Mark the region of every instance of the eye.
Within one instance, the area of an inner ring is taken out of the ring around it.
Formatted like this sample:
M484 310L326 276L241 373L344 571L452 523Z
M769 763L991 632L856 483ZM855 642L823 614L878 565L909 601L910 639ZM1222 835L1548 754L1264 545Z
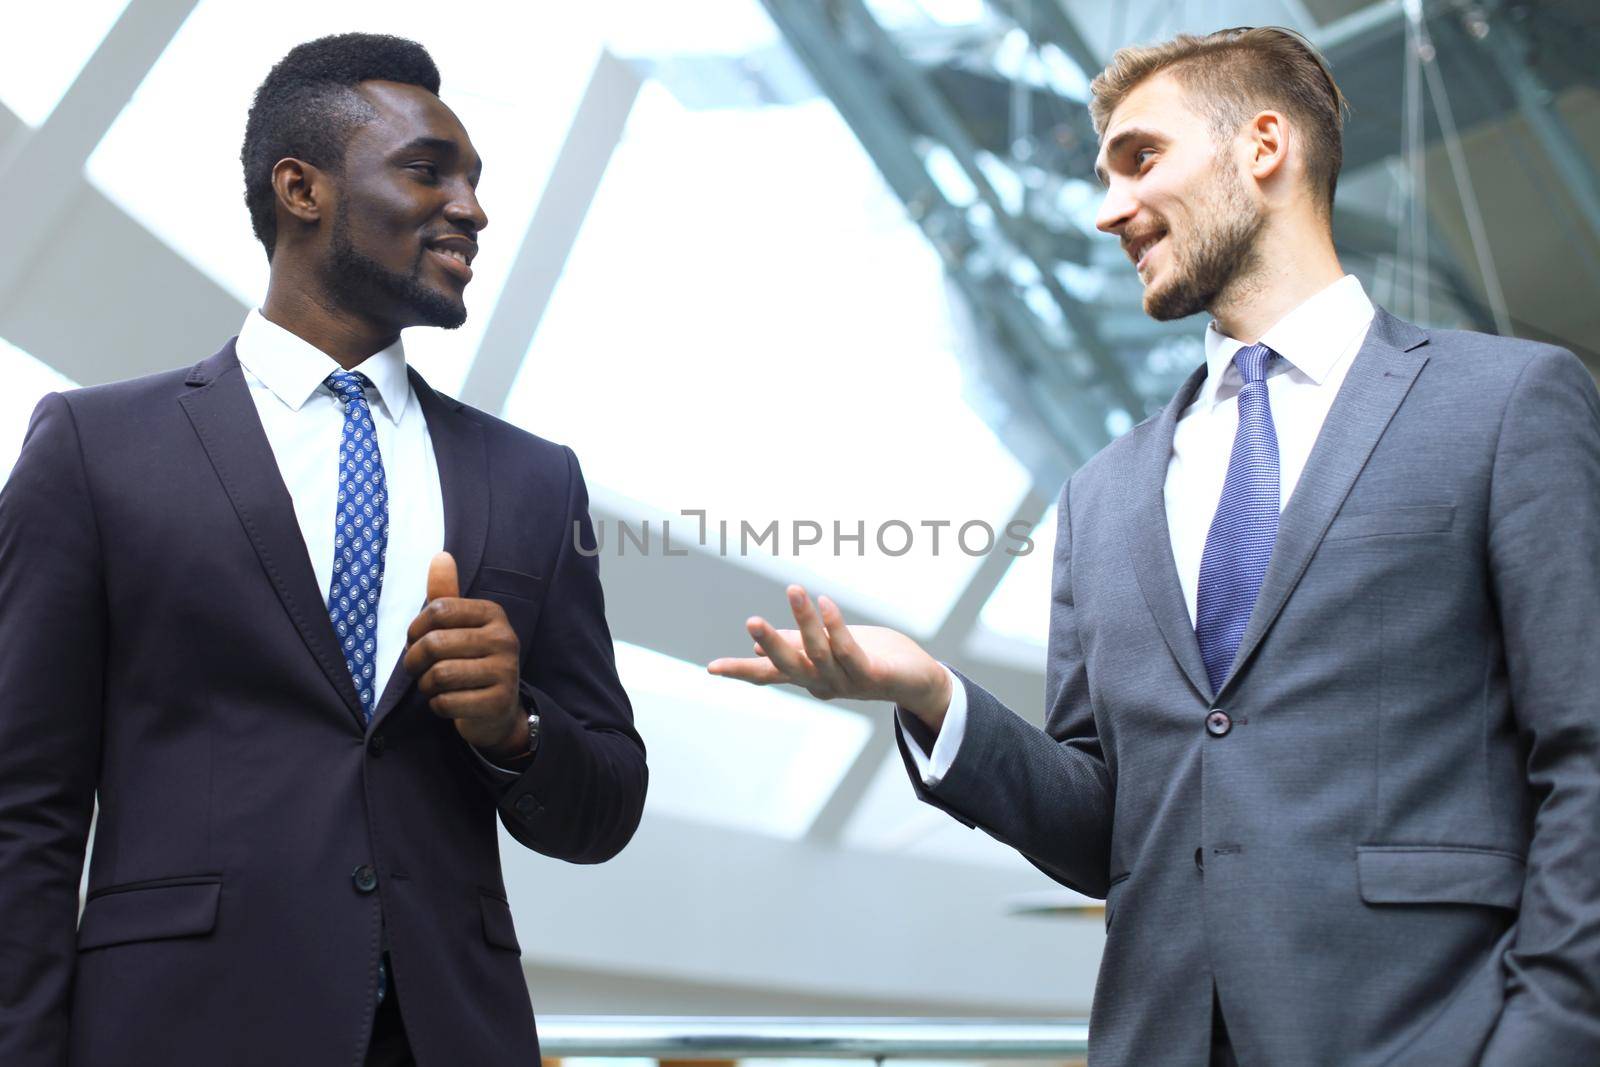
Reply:
M1146 148L1138 151L1135 155L1135 161L1142 171L1146 164L1156 154L1154 149Z
M430 183L436 181L438 177L438 166L431 162L420 161L408 164L408 168Z

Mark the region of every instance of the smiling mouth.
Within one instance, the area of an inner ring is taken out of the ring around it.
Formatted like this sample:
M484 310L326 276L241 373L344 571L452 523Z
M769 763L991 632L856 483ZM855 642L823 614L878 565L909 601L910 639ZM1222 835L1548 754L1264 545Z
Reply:
M1140 239L1133 244L1129 250L1134 259L1136 271L1142 278L1145 273L1151 254L1168 236L1164 230Z
M452 248L429 247L427 251L447 272L458 278L464 283L470 281L473 275L472 269L465 253Z

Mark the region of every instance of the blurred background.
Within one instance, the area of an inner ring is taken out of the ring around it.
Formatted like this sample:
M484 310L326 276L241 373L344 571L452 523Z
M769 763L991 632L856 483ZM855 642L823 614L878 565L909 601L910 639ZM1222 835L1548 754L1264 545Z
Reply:
M1202 319L1157 324L1140 311L1140 284L1115 240L1096 233L1095 138L1084 107L1089 81L1119 46L1242 24L1298 28L1324 51L1352 105L1334 225L1341 256L1378 303L1413 321L1556 341L1600 369L1600 14L1591 0L1122 0L591 0L585 4L326 0L294 11L245 0L7 0L0 9L0 427L0 480L11 469L32 407L45 392L191 365L218 349L264 294L267 264L248 227L238 157L251 92L296 42L343 30L387 31L424 42L486 164L479 194L489 214L463 329L407 331L407 355L434 386L577 451L608 532L601 564L620 668L650 752L652 787L642 830L620 858L597 869L563 866L505 841L505 869L536 1012L1077 1017L1087 1013L1104 932L1097 904L1060 889L1004 847L914 801L884 712L709 678L707 660L746 652L745 616L783 613L786 580L835 597L850 618L902 628L1037 720L1041 715L1054 498L1071 469L1162 404L1202 357ZM1034 530L1029 554L963 551L954 533L970 522ZM781 550L738 551L737 530L782 523ZM682 557L661 553L661 522L672 521L674 548L692 542L699 518L712 536ZM915 532L909 552L877 543L873 532L897 521ZM793 522L817 522L823 543L792 552ZM656 540L647 554L618 534L649 522ZM832 524L867 536L834 552Z

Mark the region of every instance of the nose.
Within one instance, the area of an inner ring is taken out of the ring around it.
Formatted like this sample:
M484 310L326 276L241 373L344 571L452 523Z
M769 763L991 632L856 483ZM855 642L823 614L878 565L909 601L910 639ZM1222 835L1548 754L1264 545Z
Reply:
M1124 185L1114 179L1108 187L1096 219L1096 229L1108 233L1117 233L1131 220L1138 210L1138 203Z
M473 233L480 231L488 225L488 217L477 198L475 189L466 181L462 181L444 210L446 218L458 228L470 228Z

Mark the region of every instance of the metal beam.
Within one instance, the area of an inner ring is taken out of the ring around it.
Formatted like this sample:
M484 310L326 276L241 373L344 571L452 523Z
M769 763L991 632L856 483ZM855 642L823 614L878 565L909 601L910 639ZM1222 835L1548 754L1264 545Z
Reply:
M1519 110L1562 181L1584 223L1596 238L1600 240L1600 188L1593 166L1554 105L1554 94L1527 62L1528 42L1518 27L1508 18L1501 17L1485 23L1483 35L1477 38L1515 98Z
M493 414L501 411L549 303L597 190L622 135L642 81L632 64L603 51L594 69L521 244L463 385L461 400Z
M8 219L6 240L0 243L0 309L11 301L15 285L46 247L81 187L79 179L87 159L196 4L196 0L131 0L42 127L8 138L0 164L0 203L28 206Z

